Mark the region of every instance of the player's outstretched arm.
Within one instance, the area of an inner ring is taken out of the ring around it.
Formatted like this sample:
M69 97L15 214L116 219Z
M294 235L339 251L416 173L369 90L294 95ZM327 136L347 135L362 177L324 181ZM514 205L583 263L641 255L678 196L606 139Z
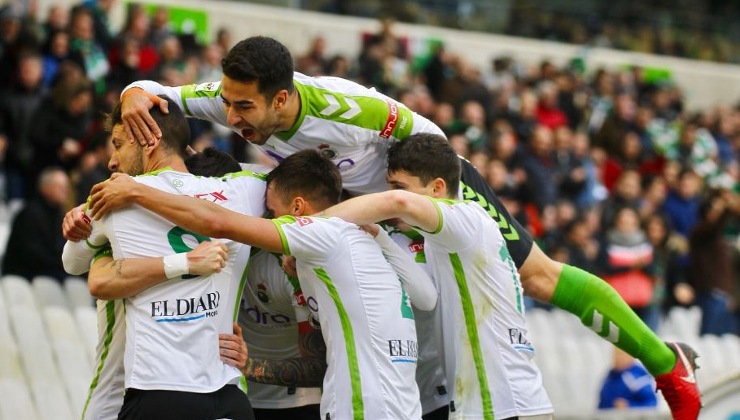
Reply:
M186 253L166 257L132 258L113 260L111 256L106 256L96 259L92 264L88 278L88 285L91 295L104 300L128 298L165 281L187 274L199 276L207 276L216 272L220 272L225 265L228 258L228 250L222 242L213 240L201 243L194 249Z
M326 349L320 331L312 329L312 333L299 334L299 348L304 357L287 359L259 359L247 357L246 345L242 337L241 328L235 324L234 329L235 334L221 334L219 342L222 360L228 364L239 367L246 379L253 382L290 387L318 387L322 385L326 367L325 357Z
M426 311L432 310L436 305L438 294L434 284L425 271L397 244L392 240L386 231L382 229L377 225L365 225L361 228L369 233L375 240L382 250L384 255L398 275L411 300L412 305L418 309Z
M321 215L339 217L354 224L364 225L394 218L400 218L411 225L433 233L441 226L441 222L437 207L429 198L418 194L400 190L393 190L380 193L369 194L347 200L325 210Z
M97 220L110 211L136 204L156 213L183 228L205 236L229 239L261 248L271 252L283 252L281 237L277 228L270 220L241 214L204 200L180 195L170 194L134 181L130 176L118 173L112 175L109 181L96 184L91 191L90 213L93 218Z

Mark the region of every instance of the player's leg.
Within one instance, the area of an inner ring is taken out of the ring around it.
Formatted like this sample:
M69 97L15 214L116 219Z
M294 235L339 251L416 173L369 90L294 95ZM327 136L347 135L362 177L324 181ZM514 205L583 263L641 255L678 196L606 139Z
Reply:
M685 411L692 414L680 418L693 418L699 407L699 394L695 382L680 382L681 376L693 379L694 359L697 355L687 346L669 345L658 338L622 299L613 288L597 276L575 267L558 263L550 259L534 244L531 237L507 211L486 182L469 162L461 158L463 198L478 202L497 222L506 241L510 254L520 273L523 288L527 294L538 300L550 303L579 317L583 324L642 362L651 374L657 377L659 387L664 393L675 416L679 418L678 412ZM683 397L674 399L675 405L667 396L675 391Z
M676 360L675 356L668 346L655 335L623 300L612 287L598 277L577 268L555 262L548 257L534 244L530 235L511 217L484 180L469 162L462 160L463 198L486 203L484 207L498 223L513 259L520 273L523 288L528 295L538 300L551 303L556 306L578 316L584 324L634 357L640 359L649 371L655 376L671 370Z
M220 418L236 420L254 420L255 418L251 405L246 395L241 389L234 385L227 385L215 393L217 402L215 407L217 411L214 418Z
M281 409L254 409L255 417L256 420L315 420L320 418L320 410L318 404L312 404L310 405Z

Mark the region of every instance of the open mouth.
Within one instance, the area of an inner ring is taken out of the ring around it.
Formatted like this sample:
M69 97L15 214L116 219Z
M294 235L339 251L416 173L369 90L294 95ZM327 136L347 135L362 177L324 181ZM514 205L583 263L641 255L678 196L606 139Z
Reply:
M256 134L256 132L254 129L248 128L243 128L245 129L241 129L241 136L246 139L248 140L253 139Z

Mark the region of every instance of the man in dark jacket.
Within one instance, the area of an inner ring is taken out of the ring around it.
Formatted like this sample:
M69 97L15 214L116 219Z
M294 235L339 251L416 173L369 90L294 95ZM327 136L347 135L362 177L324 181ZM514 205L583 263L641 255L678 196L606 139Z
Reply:
M39 195L29 201L13 220L11 231L2 265L2 274L16 274L31 279L39 274L54 277L61 280L65 277L61 259L64 242L61 232L61 228L64 212L64 205L67 200L69 189L69 181L65 172L58 168L47 168L41 172L38 183Z

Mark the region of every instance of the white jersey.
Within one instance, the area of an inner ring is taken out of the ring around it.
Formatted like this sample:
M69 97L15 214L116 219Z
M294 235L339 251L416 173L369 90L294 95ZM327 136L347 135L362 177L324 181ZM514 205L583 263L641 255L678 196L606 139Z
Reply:
M123 365L125 346L125 325L123 304L123 300L96 300L98 319L97 325L98 331L98 342L96 348L96 354L94 376L89 389L82 416L82 420L116 420L123 402L124 392L124 369Z
M282 269L280 257L263 250L256 250L250 258L248 266L246 283L244 289L238 318L250 356L259 359L288 359L301 357L298 347L298 321L307 321L308 313L297 279L289 278ZM291 388L280 386L262 384L248 381L248 394L251 405L256 408L271 409L291 408L321 403L321 388Z
M534 348L527 337L521 283L503 237L496 223L478 203L431 199L438 209L440 221L437 231L433 233L421 232L425 239L425 256L440 284L443 319L445 367L448 385L451 389L450 419L481 419L504 418L552 413L553 409L543 386L540 372L533 360Z
M415 133L424 132L445 135L434 123L410 110L402 104L378 92L348 80L334 77L311 77L295 72L294 83L301 100L301 109L297 121L290 130L274 134L260 148L278 161L302 149L316 149L333 161L341 172L344 188L352 193L361 194L386 190L387 149L391 141L402 140ZM138 87L157 95L164 95L183 109L187 115L221 124L227 125L225 108L220 96L221 82L215 82L177 87L166 87L151 81L138 81L126 88Z
M418 350L413 315L409 300L398 277L384 257L380 248L371 237L356 226L337 218L317 218L284 216L273 220L283 240L284 254L296 256L298 276L308 308L318 316L327 350L327 370L324 378L321 405L321 418L342 419L419 419L421 415L418 389L414 379Z
M437 306L431 311L422 311L412 307L416 323L416 328L419 346L419 353L416 378L421 397L422 413L427 414L449 404L450 398L447 388L443 365L442 342L441 344L442 330L441 306L444 302L438 302ZM416 231L403 232L388 225L387 230L391 238L421 266L434 282L435 286L439 291L439 285L426 261L424 249L424 238Z
M230 383L237 384L241 375L238 369L224 364L219 357L218 333L232 333L232 325L243 286L239 282L246 265L244 245L231 241L223 240L229 249L229 258L223 271L204 278L185 276L164 282L125 300L126 342L124 359L126 388L170 390L192 392L213 392ZM146 210L134 207L110 213L99 222L95 222L91 242L100 243L102 236L110 241L114 259L161 256L188 251L209 238L189 232ZM265 184L263 178L250 172L241 172L220 178L206 178L166 169L135 177L136 181L167 192L209 200L237 212L257 216L264 214L264 198Z

